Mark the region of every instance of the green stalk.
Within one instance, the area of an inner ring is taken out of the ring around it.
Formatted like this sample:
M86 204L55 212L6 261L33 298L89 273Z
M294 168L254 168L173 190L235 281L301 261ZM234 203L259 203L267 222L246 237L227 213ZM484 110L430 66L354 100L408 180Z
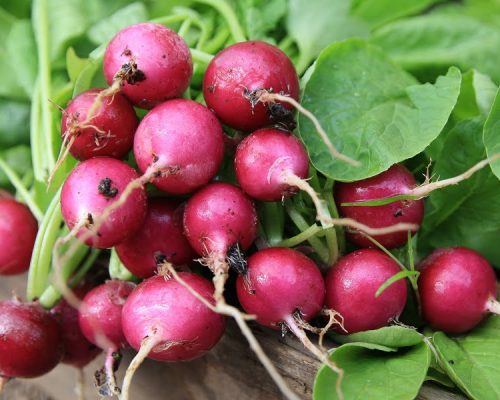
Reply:
M192 21L191 18L184 20L183 22L178 30L178 35L185 39L185 37L189 31L190 30Z
M225 26L221 26L223 27L219 28L217 34L209 41L206 44L202 49L206 52L211 54L215 53L221 49L228 38L230 34L229 29Z
M29 208L39 223L43 218L43 213L35 202L34 202L33 198L15 171L13 171L7 163L0 157L0 168L5 174L23 200Z
M27 287L27 300L33 300L40 297L48 285L50 269L51 269L52 250L55 242L59 235L62 218L59 201L60 199L60 189L52 200L47 210L40 226L34 247L29 271Z
M214 56L208 53L206 53L197 49L191 48L190 50L194 62L198 62L200 63L207 64L212 60Z
M40 82L40 86L42 130L37 134L41 134L43 139L45 148L44 157L46 163L45 168L45 173L52 171L56 161L56 156L54 152L52 141L52 118L49 100L51 97L51 86L50 53L48 11L48 0L34 0L33 5L33 27L37 44L39 76Z
M313 224L308 228L297 235L287 239L283 240L280 242L276 243L276 246L281 247L294 247L304 242L309 240L311 237L315 237L318 233L322 231L321 227L315 224Z
M262 224L267 240L271 246L275 246L275 245L283 240L284 224L284 217L283 208L280 203L272 202L265 202L261 204L260 209L263 215L263 218L261 218Z
M112 249L110 258L109 263L109 274L112 279L115 279L128 281L133 280L134 276L131 272L127 270L125 266L122 263L117 254L115 249Z
M43 147L40 143L40 136L39 134L41 130L40 123L40 86L38 78L34 86L30 114L30 132L31 154L33 169L36 181L43 182L44 178L43 172L45 167L43 160L43 153L42 151Z
M210 6L214 8L222 15L229 27L231 34L233 38L236 42L241 42L246 41L246 36L242 28L234 11L225 0L196 0L197 2L205 4Z

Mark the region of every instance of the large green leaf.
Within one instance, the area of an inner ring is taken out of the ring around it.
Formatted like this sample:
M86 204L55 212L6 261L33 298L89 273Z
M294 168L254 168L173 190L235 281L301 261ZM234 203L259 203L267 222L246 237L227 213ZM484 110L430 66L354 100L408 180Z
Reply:
M437 3L444 1L445 0L400 0L396 1L392 0L354 0L352 6L351 14L369 23L371 27L376 27L393 20L406 16L416 14Z
M500 153L500 90L497 94L493 105L484 127L483 135L483 139L486 150L487 155L490 157L497 153ZM500 180L500 161L492 163L491 168L496 175Z
M500 182L493 174L490 168L486 167L458 185L451 186L431 193L427 202L427 210L419 237L419 247L428 249L433 248L451 246L464 246L474 248L486 257L494 264L500 267L500 248L498 244L498 234L500 230ZM436 161L432 172L437 177L444 179L458 175L485 157L485 152L482 140L482 118L477 119L461 121L449 132L443 145L442 156Z
M359 39L351 39L330 46L322 52L304 89L302 104L317 116L333 144L343 153L361 162L361 167L353 167L332 157L309 120L303 116L299 116L299 133L305 143L314 166L326 176L342 181L354 181L378 174L396 163L409 158L421 152L439 135L456 103L460 88L461 74L456 68L451 68L446 76L439 77L435 84L417 85L414 79L390 61L383 52Z
M500 70L498 66L500 62L500 30L495 27L469 17L454 15L435 15L431 14L397 21L383 27L375 33L371 42L380 46L399 64L409 71L423 79L431 79L447 70L452 65L458 66L463 70L474 68L493 77L496 81L500 80Z
M423 341L423 336L417 330L412 328L394 325L395 326L384 327L376 330L372 330L346 335L335 335L334 337L336 342L343 343L362 342L371 343L394 348L413 346Z
M297 68L299 72L303 72L314 58L320 53L323 48L336 41L342 40L354 36L368 36L368 25L359 19L349 15L351 4L351 0L337 0L333 2L330 0L290 0L288 12L287 27L290 36L294 38L300 50L300 58L298 62Z
M500 317L490 316L488 320L470 333L459 338L451 339L441 332L434 333L433 341L440 358L441 363L450 377L470 398L480 400L496 400L500 398L500 369L498 365L498 356L500 352Z
M16 145L17 144L29 144L29 125L30 107L28 103L4 99L0 99L0 149Z
M410 400L415 398L425 378L431 359L431 353L428 346L424 343L409 348L401 349L396 353L391 353L368 349L359 343L345 344L334 351L331 357L344 371L344 376L341 387L345 399L396 400ZM318 373L314 384L313 395L314 400L331 400L338 399L335 389L337 375L328 366L322 366Z

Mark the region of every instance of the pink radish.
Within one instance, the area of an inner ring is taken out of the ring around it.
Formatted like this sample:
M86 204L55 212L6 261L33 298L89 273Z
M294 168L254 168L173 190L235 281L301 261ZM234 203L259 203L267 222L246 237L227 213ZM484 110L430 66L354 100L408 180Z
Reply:
M29 209L24 205L11 198L5 197L0 197L0 241L2 244L2 249L0 252L0 275L11 275L23 273L29 268L32 253L38 229L38 224L35 218Z
M105 157L100 157L87 160L78 165L71 173L63 185L61 196L61 206L63 217L69 228L76 231L77 237L85 237L85 243L91 246L101 248L109 248L121 242L138 230L142 224L147 210L147 202L145 190L142 186L134 188L130 195L122 199L123 194L130 183L138 179L138 175L134 169L121 161Z
M500 314L500 306L496 299L497 291L496 276L488 261L478 253L470 249L462 247L450 247L436 250L423 260L419 266L420 274L418 281L423 317L433 328L454 334L463 333L475 327L490 313Z
M391 321L397 319L403 310L407 300L407 288L404 280L396 281L389 286L376 298L376 293L380 286L389 278L401 271L397 263L380 250L372 249L362 249L353 252L339 259L336 264L332 266L326 278L326 306L340 313L343 319L344 333L352 333L380 328L387 325Z
M265 128L254 132L248 136L238 145L235 157L235 168L236 176L242 188L249 196L262 201L280 201L292 195L298 191L297 182L301 180L302 186L307 184L304 180L308 176L309 164L307 153L302 143L291 133L272 128Z
M251 97L254 92L264 90L288 96L298 101L299 95L299 82L297 74L291 61L281 50L274 46L260 41L248 41L234 44L221 51L209 64L204 77L203 88L204 97L208 107L213 110L223 123L233 128L246 131L250 131L261 128L274 122L271 108L259 102L252 104ZM284 103L280 109L285 111L291 107Z
M222 162L224 149L223 136L223 131L216 117L205 107L191 100L177 99L163 103L151 110L141 122L137 130L134 142L134 154L140 170L144 173L155 172L152 177L151 182L161 190L173 194L184 194L189 193L205 185L214 177Z
M101 395L110 395L119 393L119 389L116 386L114 372L118 367L119 362L121 358L120 349L126 346L127 344L122 328L122 309L126 300L136 285L129 282L111 280L93 289L86 294L82 301L79 311L79 324L82 332L86 339L100 348L106 351L106 359L104 368L96 373L96 377L100 388Z
M143 281L132 293L127 300L122 311L123 330L128 342L138 353L129 366L123 385L123 393L122 400L128 399L128 392L133 374L146 357L161 361L188 361L202 356L216 345L223 335L225 327L224 318L210 309L206 305L196 298L182 285L177 280L164 276L156 276ZM204 278L188 272L179 272L181 279L208 302L213 303L212 296L214 289L211 283Z
M60 362L64 351L60 328L59 324L50 313L42 309L38 303L22 303L18 300L0 301L0 388L7 378L31 378L40 376L50 371Z
M98 95L103 89L94 88L80 94L72 100L64 111L61 123L61 131L64 141L70 153L78 160L84 160L99 156L107 156L115 158L122 158L129 152L132 147L134 134L138 124L138 120L133 108L123 95L119 94L104 100L94 115L89 117L88 112Z
M386 171L376 176L359 181L346 183L338 182L335 187L335 199L339 208L339 212L344 216L355 220L370 227L377 228L391 227L399 223L410 223L420 227L423 218L424 208L423 200L402 200L379 206L346 206L341 203L367 201L401 195L409 194L412 189L417 186L417 182L408 170L402 164L395 164ZM380 244L389 249L400 247L406 243L408 238L407 231L401 230L386 234L373 236ZM348 232L348 239L360 247L370 247L374 244L364 236L358 233Z
M105 52L103 62L105 79L110 85L114 84L136 106L149 109L166 100L180 96L188 86L192 75L192 61L189 49L184 41L177 33L162 25L153 23L142 23L129 26L117 33L108 45Z
M147 215L141 229L135 234L116 246L118 256L127 269L136 276L142 278L147 278L154 275L157 270L157 265L165 260L175 265L182 265L192 261L195 254L184 235L182 222L184 207L176 201L161 198L149 199Z
M184 214L184 230L187 238L194 250L201 256L205 258L208 266L214 274L215 294L217 303L223 301L223 292L229 269L226 258L228 252L232 246L239 245L244 251L252 244L256 236L257 222L257 214L253 203L238 187L225 183L212 183L194 194L187 202Z
M309 340L303 328L313 329L307 322L319 314L322 309L325 297L325 284L319 269L313 261L298 251L286 248L268 248L254 253L248 260L246 275L253 290L249 289L242 275L238 276L237 283L237 291L238 299L245 311L256 316L259 323L274 329L290 330L304 345L313 354L339 374L339 378L337 382L337 390L339 397L343 398L340 388L342 372L337 366L330 361L328 353L320 349Z

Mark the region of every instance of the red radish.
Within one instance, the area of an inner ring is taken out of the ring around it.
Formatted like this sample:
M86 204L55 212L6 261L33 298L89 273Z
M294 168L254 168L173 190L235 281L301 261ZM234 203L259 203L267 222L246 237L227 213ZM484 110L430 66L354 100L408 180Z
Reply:
M250 41L237 43L221 51L209 64L204 77L203 92L207 106L212 109L223 123L233 128L246 131L251 131L273 123L272 115L270 108L260 102L252 103L249 98L252 93L263 89L291 97L297 101L299 97L299 82L297 74L292 63L285 53L273 45L259 41ZM287 104L283 104L283 110L292 108Z
M148 211L142 228L133 236L116 246L118 256L127 269L136 276L142 278L147 278L154 275L157 270L158 263L165 260L175 265L182 265L192 261L195 254L184 235L182 222L184 207L179 202L162 198L149 199Z
M0 301L0 380L11 378L31 378L40 376L52 370L59 362L63 355L64 348L59 323L37 303L22 303L16 300Z
M151 170L157 171L150 181L161 190L173 194L184 194L189 193L205 185L214 177L222 162L224 149L223 132L220 124L215 116L205 107L191 100L177 99L163 103L151 110L141 122L137 130L134 142L134 154L140 170L146 174Z
M107 156L115 158L122 158L129 152L132 147L134 134L138 124L138 120L133 108L123 95L118 93L111 97L107 98L100 104L100 108L89 118L88 112L99 94L104 89L94 88L80 94L72 100L64 111L61 122L61 131L65 144L72 155L80 161L99 156Z
M304 345L313 354L340 375L337 381L337 391L339 398L343 399L340 387L343 372L329 359L328 353L315 346L308 338L304 329L317 330L306 323L320 313L325 299L325 284L319 269L313 261L298 251L287 248L267 248L254 253L248 260L246 278L250 283L252 290L248 288L243 275L239 275L237 281L237 291L238 299L245 311L256 316L259 323L274 329L289 329Z
M304 146L295 136L288 132L272 128L265 128L254 132L245 138L238 146L235 157L235 168L236 176L243 190L253 198L263 201L279 201L292 195L299 189L293 183L298 179L303 181L307 177L309 168L308 156Z
M500 314L500 305L496 300L497 290L495 273L486 259L476 252L470 249L462 247L447 248L437 249L421 262L419 269L421 273L418 280L418 285L421 302L423 317L433 328L454 334L463 333L473 328L481 322L489 312Z
M237 245L245 250L252 244L256 236L257 222L257 214L253 202L238 188L228 183L212 183L194 194L187 202L184 214L184 230L187 238L194 250L201 256L206 258L207 264L214 274L215 294L217 303L223 301L222 295L229 268L226 259L227 254L231 247Z
M376 292L383 283L401 270L397 263L379 249L360 249L340 258L330 270L326 278L326 306L338 312L343 318L343 328L349 334L361 331L377 329L387 325L390 321L398 318L405 306L407 299L407 289L405 280L399 280L387 287L379 296L375 297Z
M198 299L176 280L165 276L154 276L140 283L126 301L122 312L123 330L128 342L138 353L130 365L123 383L123 400L128 399L128 390L133 374L143 360L147 357L161 361L186 361L201 357L216 345L223 335L225 327L224 318L210 309ZM179 272L181 279L208 302L213 303L213 293L214 289L211 283L204 278L188 272Z
M119 393L114 377L114 370L116 370L121 357L119 350L127 345L122 326L122 309L126 300L132 292L135 287L133 283L123 281L111 280L93 289L86 294L82 301L79 311L79 324L82 332L86 339L97 346L106 351L106 359L104 368L96 373L101 394L108 395Z
M117 82L124 95L136 106L149 109L166 100L180 96L188 86L192 75L192 61L189 49L185 42L177 33L162 25L153 23L141 23L129 26L117 33L107 46L103 61L104 73L106 80L110 85Z
M377 228L389 227L399 223L411 223L420 226L423 218L424 208L423 199L395 201L389 204L378 206L343 206L342 203L353 202L359 202L384 198L407 194L418 185L411 173L402 164L395 164L386 171L376 176L359 181L346 183L337 183L335 189L335 198L341 214L346 217L351 218L370 227ZM388 249L400 247L406 243L408 238L407 231L402 230L372 237ZM370 247L374 244L364 236L357 233L347 232L349 240L360 247Z
M67 301L63 299L56 306L51 309L51 313L58 321L61 327L62 335L62 340L65 352L61 362L67 364L71 365L77 368L83 368L90 362L100 353L100 349L86 339L81 330L79 324L79 314L78 310L69 305ZM84 295L82 290L75 290L76 295Z
M78 165L71 173L63 185L61 196L61 207L64 220L70 229L77 230L77 236L84 238L87 245L99 248L109 248L121 242L136 232L142 224L147 210L147 202L145 190L142 186L134 188L126 200L121 198L127 187L130 183L138 179L138 175L134 169L121 161L105 157L100 157L87 160Z
M0 252L0 275L11 275L23 273L29 268L32 253L38 229L38 224L35 218L29 209L24 205L11 198L5 197L0 197L0 241L2 244L2 249Z
M309 321L321 311L325 296L325 286L323 278L319 269L314 262L300 252L286 248L269 248L259 251L248 258L247 274L254 290L249 290L241 274L237 280L237 292L239 301L247 313L256 315L258 323L274 329L281 329L282 325L287 325L296 313L305 321Z

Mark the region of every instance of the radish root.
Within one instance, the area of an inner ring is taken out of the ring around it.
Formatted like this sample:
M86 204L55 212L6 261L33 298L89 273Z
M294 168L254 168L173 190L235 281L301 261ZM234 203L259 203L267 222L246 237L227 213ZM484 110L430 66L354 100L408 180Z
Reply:
M348 333L344 326L344 319L340 313L332 309L328 309L324 308L320 313L329 317L328 323L318 332L319 338L319 347L324 350L323 342L325 334L328 332L333 325L337 325L346 333Z
M337 395L340 400L345 400L341 389L341 383L344 375L344 371L335 364L330 358L328 352L319 348L311 342L304 330L299 326L298 321L302 319L299 315L289 315L284 321L286 325L290 330L303 344L307 349L323 363L327 365L330 369L338 375L336 386L336 391Z
M280 102L287 103L291 105L310 120L314 125L316 130L332 156L355 167L361 166L360 162L349 157L339 152L331 142L319 121L310 111L304 108L301 104L291 97L282 94L272 93L265 89L254 91L249 95L252 105L262 102L264 104L272 104L276 102Z
M493 298L490 298L487 303L487 310L492 313L495 314L500 315L500 302Z
M77 384L75 388L75 391L78 398L78 400L85 400L85 390L84 392L85 384L85 377L83 368L79 367L81 368L77 368Z
M1 394L6 384L9 380L9 378L4 377L0 376L0 394Z
M136 371L147 357L152 350L158 345L160 341L155 337L157 332L153 331L149 336L147 336L142 340L140 348L138 352L132 360L127 370L123 381L122 388L122 393L119 400L129 400L129 395L130 387L132 379Z

